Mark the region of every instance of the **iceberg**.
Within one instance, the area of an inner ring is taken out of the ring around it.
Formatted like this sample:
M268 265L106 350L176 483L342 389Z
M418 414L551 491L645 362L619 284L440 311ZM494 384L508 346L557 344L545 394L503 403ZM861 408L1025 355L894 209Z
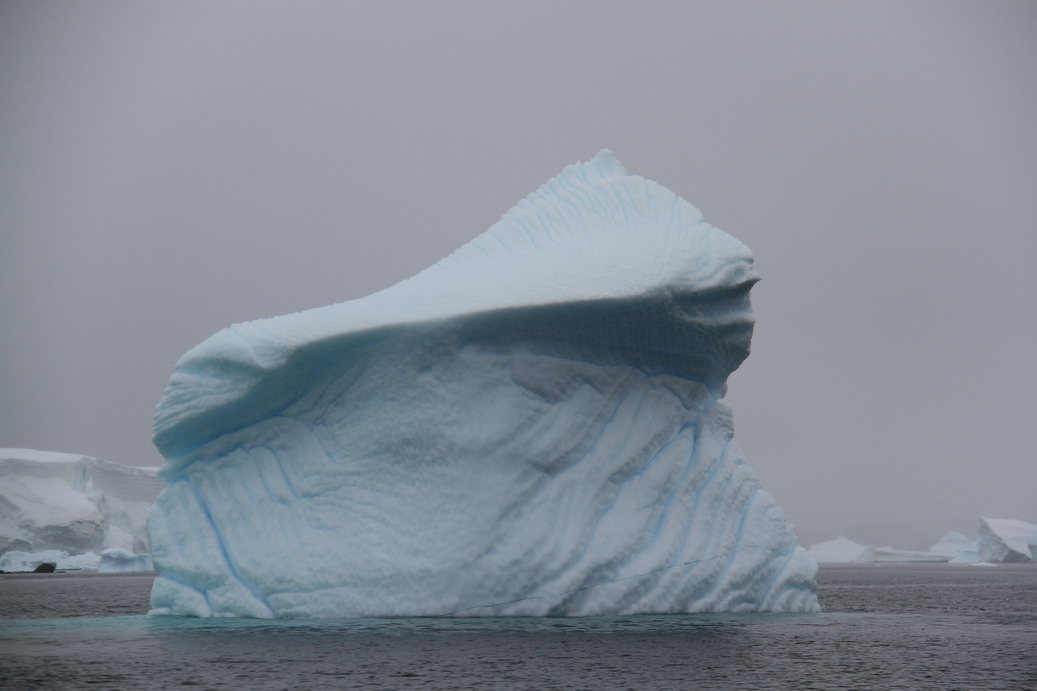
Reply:
M512 209L489 230L416 276L362 299L230 326L183 355L154 414L154 442L167 461L159 476L168 483L149 514L156 578L152 593L152 614L253 617L482 616L562 616L680 612L817 611L815 562L802 550L775 499L762 488L733 440L732 412L721 402L728 376L748 354L753 321L748 295L757 278L748 248L703 220L699 211L664 187L628 173L607 150L588 162L570 166Z
M149 552L146 524L149 509L164 485L156 477L158 469L131 467L87 456L34 450L5 448L0 450L0 554L13 551L30 554L53 550L70 554L94 554L112 546L138 552Z
M950 563L974 563L979 560L978 556L977 541L955 531L949 531L942 539L929 548L930 552L950 557Z
M933 562L940 563L949 561L950 557L941 553L937 553L898 549L886 546L880 547L860 544L842 536L833 540L812 545L807 551L818 563L921 562Z
M981 518L978 532L977 549L979 562L992 563L1032 563L1037 557L1037 525L1016 519L999 519Z
M874 555L873 561L882 562L922 562L945 563L951 560L947 555L923 551L897 549L887 546L882 547L870 547Z
M109 548L102 551L97 569L99 573L149 573L154 571L151 554L137 554L122 548Z
M819 563L836 563L869 562L876 561L874 548L853 541L843 536L836 537L836 539L811 545L807 551L810 556Z

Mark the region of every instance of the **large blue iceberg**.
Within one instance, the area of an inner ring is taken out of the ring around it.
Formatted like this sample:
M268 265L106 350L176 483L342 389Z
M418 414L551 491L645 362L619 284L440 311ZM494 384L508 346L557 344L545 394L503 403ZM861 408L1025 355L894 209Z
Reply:
M728 375L747 357L754 322L747 294L757 278L748 248L705 222L697 209L658 184L628 173L608 151L566 170L514 207L488 231L411 279L362 299L225 328L188 352L179 362L156 412L154 442L168 460L160 475L167 483L148 520L157 576L152 593L152 613L204 616L288 617L465 615L588 615L685 612L816 611L816 564L799 546L777 503L760 485L732 440L731 411L721 403Z

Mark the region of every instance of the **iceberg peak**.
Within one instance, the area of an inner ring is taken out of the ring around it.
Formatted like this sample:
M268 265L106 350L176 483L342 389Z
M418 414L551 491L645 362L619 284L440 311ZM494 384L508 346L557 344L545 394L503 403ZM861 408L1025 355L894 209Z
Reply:
M737 314L728 315L732 326L745 330L738 338L726 339L724 357L705 360L702 352L675 348L674 333L642 344L662 357L660 345L670 350L657 364L700 379L722 396L725 379L747 355L753 321L747 291L758 278L752 266L752 252L734 238L704 222L698 209L657 183L629 174L611 153L604 151L589 162L571 165L511 209L489 230L415 276L365 298L288 315L234 325L214 335L182 356L154 416L154 443L168 459L183 456L223 430L251 420L256 402L263 399L266 413L272 413L295 395L295 382L281 382L275 373L291 370L293 378L309 375L292 369L292 359L307 360L301 351L333 346L332 341L354 340L401 325L466 319L481 314L586 304L604 304L657 296L659 304L686 324L655 320L648 326L693 331L695 319L712 308L704 303L728 303Z

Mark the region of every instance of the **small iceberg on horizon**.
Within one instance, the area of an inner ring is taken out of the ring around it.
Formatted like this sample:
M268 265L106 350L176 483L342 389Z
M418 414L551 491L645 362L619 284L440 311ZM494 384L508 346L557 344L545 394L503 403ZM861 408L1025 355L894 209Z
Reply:
M929 548L930 552L950 557L949 563L956 564L967 564L979 562L977 541L955 531L949 531L943 538Z
M808 554L820 564L829 563L841 563L870 562L875 561L873 548L853 541L843 536L839 536L832 540L813 544L807 549Z

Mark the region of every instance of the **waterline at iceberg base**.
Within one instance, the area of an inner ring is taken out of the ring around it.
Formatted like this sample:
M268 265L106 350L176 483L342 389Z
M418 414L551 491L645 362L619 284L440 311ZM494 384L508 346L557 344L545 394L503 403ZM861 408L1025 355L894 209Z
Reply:
M168 484L151 511L149 527L157 576L152 594L152 613L200 616L307 617L462 615L523 616L698 612L817 611L815 562L803 551L773 498L763 490L734 442L730 410L720 402L728 375L747 357L753 324L748 294L756 278L748 248L704 221L697 209L656 183L628 174L609 152L571 166L516 206L488 231L411 279L363 299L226 328L182 357L155 414L155 443L168 460L160 475Z

